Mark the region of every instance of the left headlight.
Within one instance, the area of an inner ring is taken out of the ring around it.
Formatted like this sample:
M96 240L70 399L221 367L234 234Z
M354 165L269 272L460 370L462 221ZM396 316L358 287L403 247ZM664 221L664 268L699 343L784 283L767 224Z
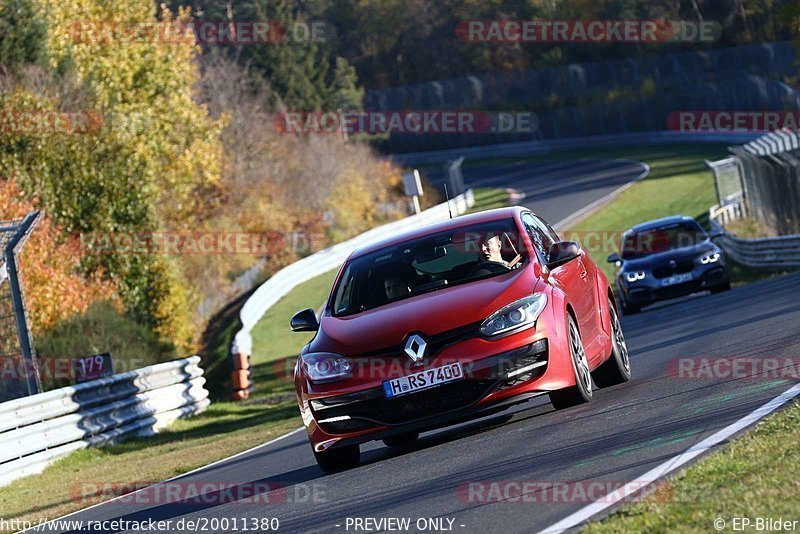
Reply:
M643 271L639 271L635 272L629 272L625 273L625 278L629 283L633 283L645 279L647 275L647 273Z
M531 296L520 299L509 304L491 314L481 325L480 330L483 335L488 336L493 336L512 331L529 327L533 325L546 306L547 300L546 294L542 293L537 293Z
M718 262L721 256L719 252L714 252L709 254L705 254L698 259L702 265Z
M314 382L325 382L343 379L352 376L353 364L351 360L343 356L337 354L325 352L318 352L302 355L301 358L303 368L308 377Z

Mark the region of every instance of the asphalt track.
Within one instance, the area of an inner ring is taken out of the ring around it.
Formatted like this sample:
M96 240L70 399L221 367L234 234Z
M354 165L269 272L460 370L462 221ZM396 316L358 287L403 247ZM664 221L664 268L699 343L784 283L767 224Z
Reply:
M631 182L645 175L649 169L641 162L624 160L572 159L534 162L516 162L476 165L465 164L462 170L464 181L469 187L484 187L515 188L524 193L526 197L521 203L552 224L556 223ZM441 189L444 181L444 172L436 170L425 173L433 185Z
M202 484L236 484L247 490L271 484L280 488L259 496L259 503L231 501L212 489L204 493L201 501L163 502L152 487L125 501L112 501L68 516L69 520L97 521L119 519L127 521L221 519L278 518L281 532L354 532L393 531L388 523L365 530L353 528L354 518L409 518L413 533L418 519L439 518L454 532L538 532L587 505L596 495L588 492L629 482L746 415L789 388L796 380L771 376L736 378L721 372L696 377L678 376L681 357L790 357L800 354L800 304L796 297L800 276L794 275L739 288L721 294L694 296L661 304L622 320L632 358L633 379L627 384L596 392L592 403L556 413L543 396L506 412L426 434L415 445L398 451L375 442L362 446L362 466L346 472L325 476L316 465L303 430L177 479L183 487L203 488ZM472 172L503 177L501 184L532 192L525 202L551 220L556 221L624 184L613 171L613 163L585 162L586 174L580 174L575 165L534 168L510 165L494 169L465 169L465 179L474 186ZM497 487L512 491L506 496L519 496L516 484L528 483L529 492L522 498L498 501ZM583 205L572 206L571 182L579 184ZM634 179L638 166L622 162L619 171ZM564 491L541 490L548 486L568 489ZM715 516L709 516L709 531Z

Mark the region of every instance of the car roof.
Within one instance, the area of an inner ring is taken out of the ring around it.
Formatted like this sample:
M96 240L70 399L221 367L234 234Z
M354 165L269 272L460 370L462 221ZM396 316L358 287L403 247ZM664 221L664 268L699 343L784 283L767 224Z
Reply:
M645 231L655 229L660 227L682 222L696 221L693 217L680 215L678 216L671 216L653 220L638 224L629 229L627 233Z
M349 257L352 258L368 254L377 250L436 233L471 225L512 218L517 214L529 210L520 206L509 207L493 209L456 217L414 229L399 233L387 238L365 244L354 251Z

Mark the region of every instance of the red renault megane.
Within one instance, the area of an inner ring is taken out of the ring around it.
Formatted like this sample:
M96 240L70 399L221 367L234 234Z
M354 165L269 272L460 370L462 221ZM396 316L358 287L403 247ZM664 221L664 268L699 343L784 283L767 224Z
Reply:
M630 380L629 358L613 294L606 277L576 243L562 242L549 225L529 210L518 207L487 211L458 218L402 234L355 251L341 267L319 321L311 308L297 313L291 320L292 331L317 331L312 341L303 348L295 367L295 385L301 414L318 464L327 472L358 465L360 444L381 438L388 447L411 443L421 432L497 411L546 393L557 410L592 400L592 378L600 389Z

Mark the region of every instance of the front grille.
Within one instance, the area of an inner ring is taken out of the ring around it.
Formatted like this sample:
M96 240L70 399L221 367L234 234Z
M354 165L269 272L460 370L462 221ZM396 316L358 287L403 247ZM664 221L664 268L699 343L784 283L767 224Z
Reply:
M655 278L666 278L678 274L682 274L694 271L694 262L686 260L678 261L674 267L668 265L655 268L652 272Z
M364 406L358 406L364 411L360 413L354 413L350 416L371 417L387 424L397 424L414 420L470 405L478 401L493 384L493 380L464 380L407 395L388 399L376 399L366 402Z
M386 425L397 425L471 406L491 392L521 384L544 373L548 356L547 341L543 339L531 344L475 362L464 366L465 379L398 397L386 398L382 386L345 395L311 400L311 406L322 429L331 434L344 433ZM539 362L546 364L509 378L508 374ZM338 419L345 416L349 419Z
M660 288L654 291L654 294L657 299L669 299L687 295L694 292L702 290L700 280L693 280L685 283Z

